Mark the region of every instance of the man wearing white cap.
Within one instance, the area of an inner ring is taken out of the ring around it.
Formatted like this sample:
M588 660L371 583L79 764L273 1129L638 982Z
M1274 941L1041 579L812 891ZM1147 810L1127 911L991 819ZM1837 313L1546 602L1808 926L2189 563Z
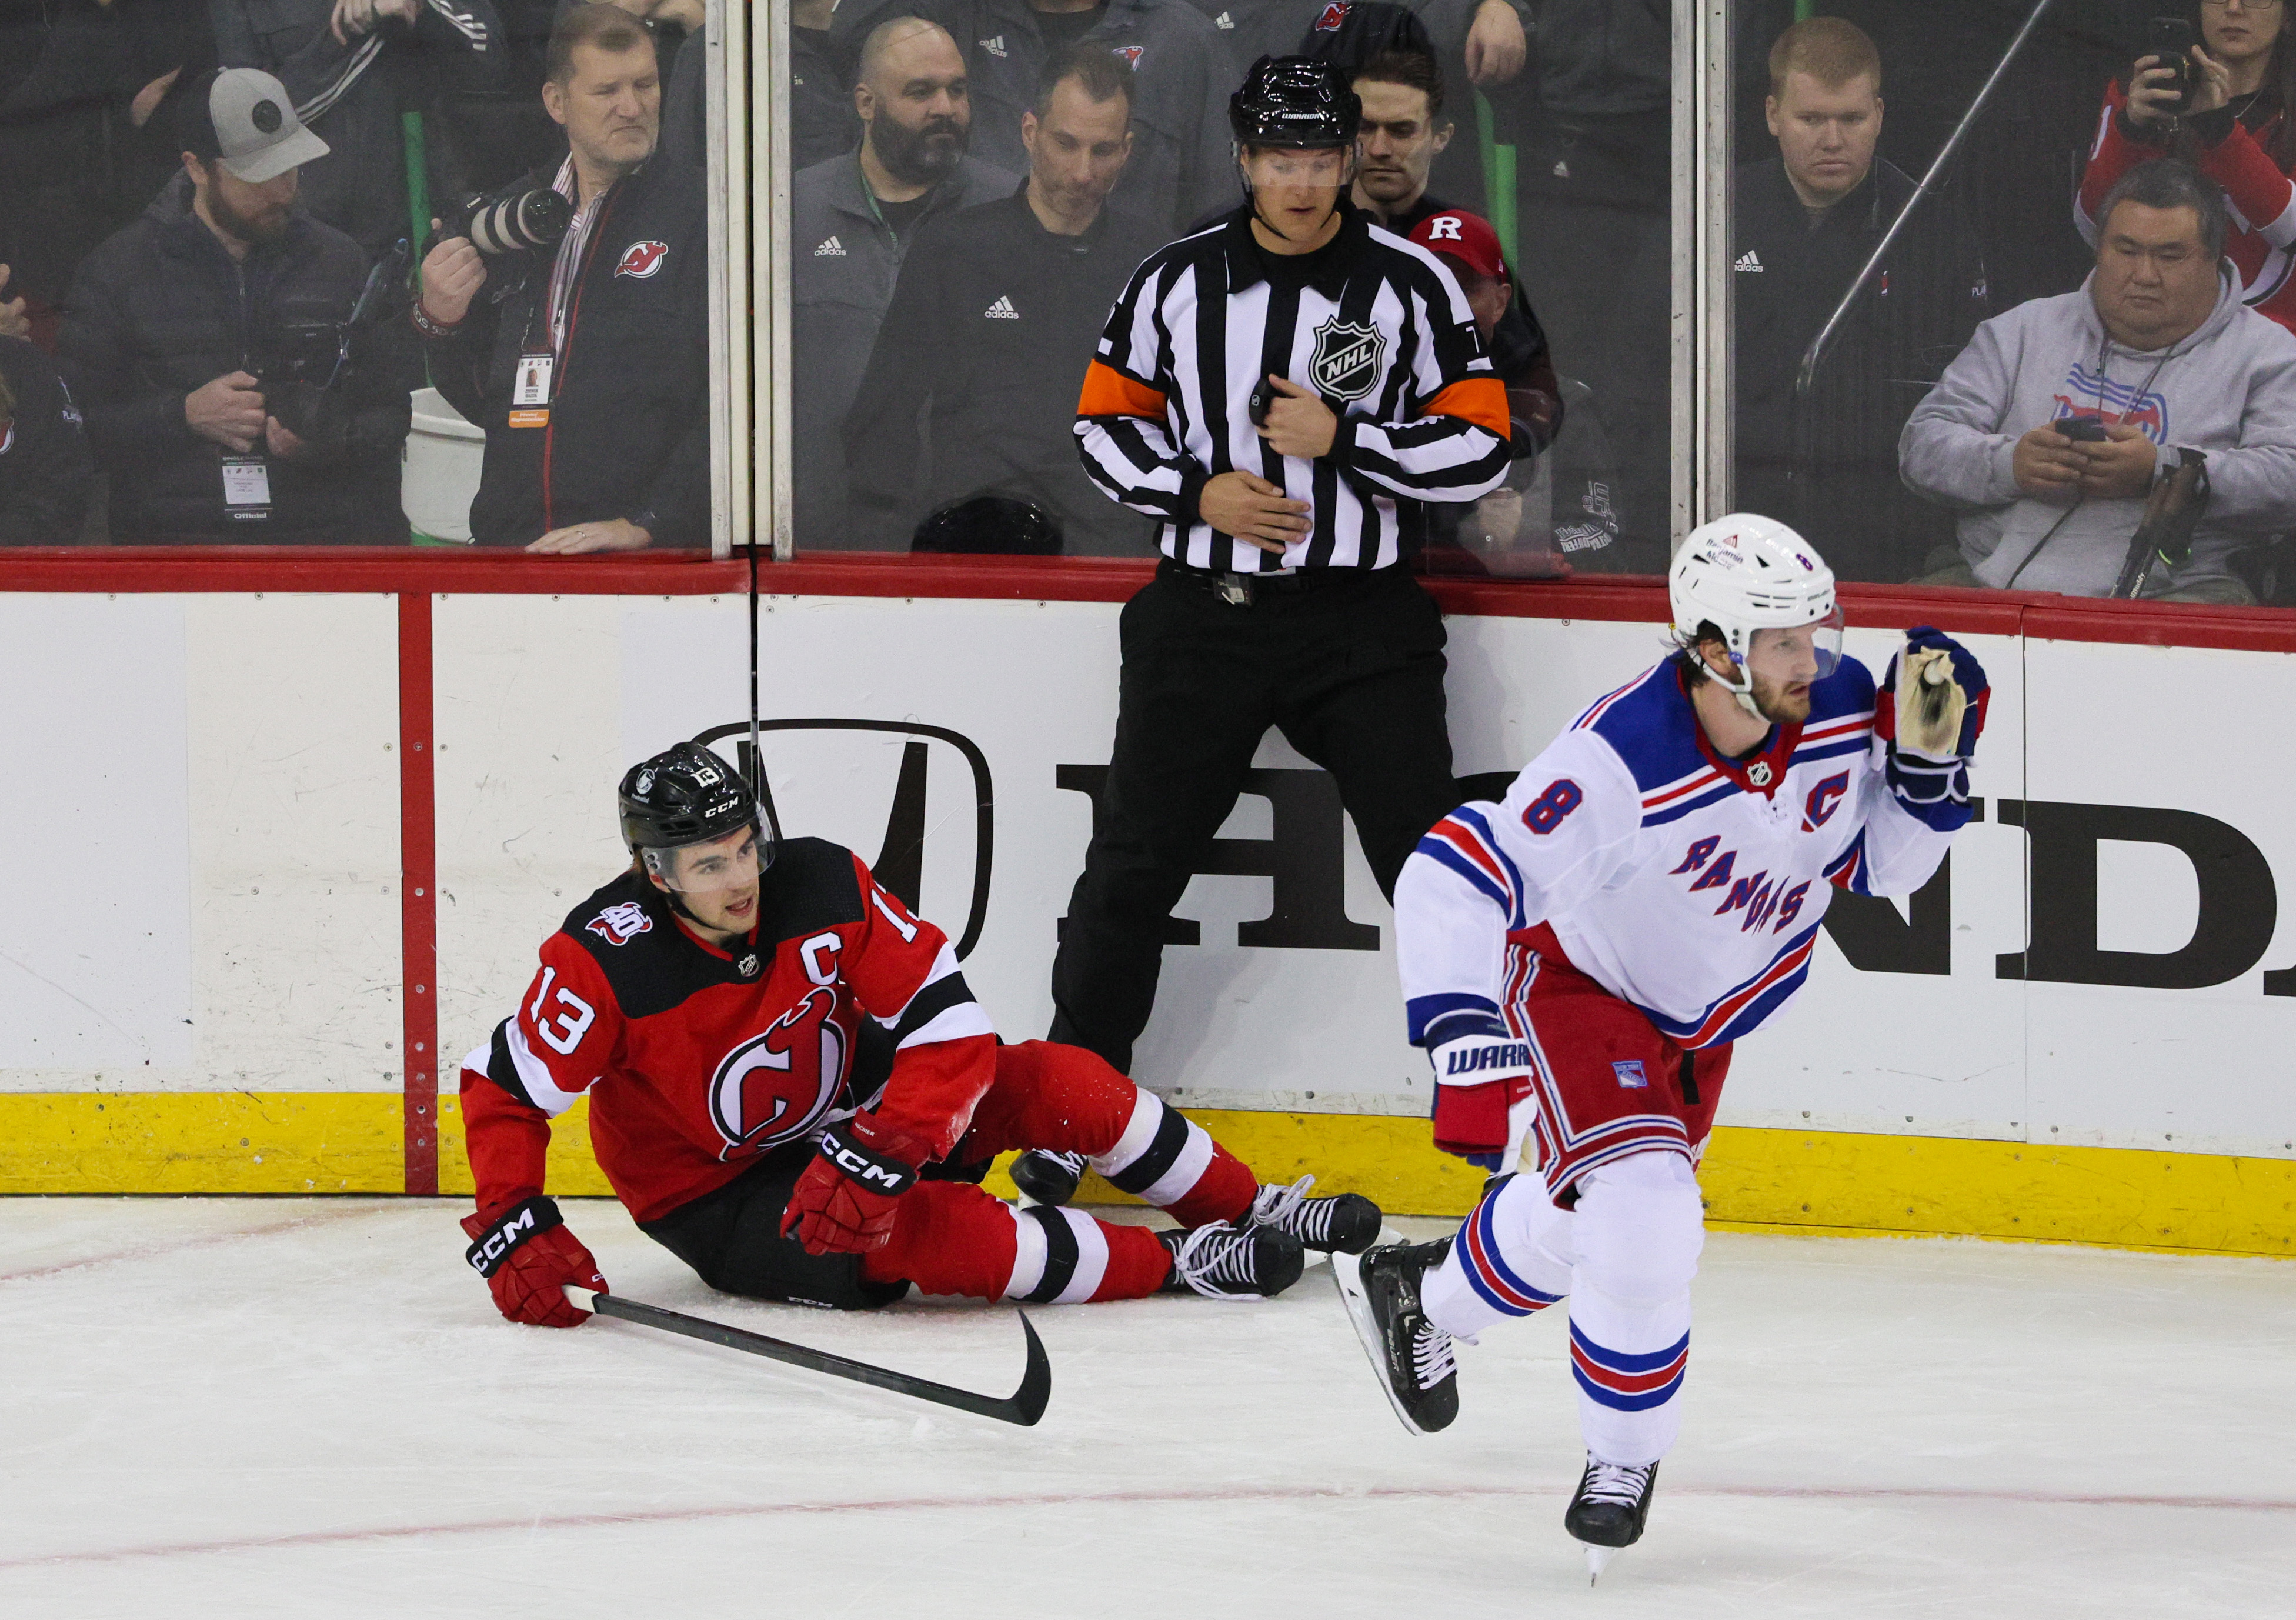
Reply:
M348 324L369 276L366 255L348 235L311 218L298 206L299 167L329 150L301 121L279 79L257 69L216 70L181 92L177 112L184 173L137 218L84 261L69 298L59 345L100 465L111 473L112 536L118 543L390 542L406 538L396 498L397 453L408 428L410 369L394 323Z

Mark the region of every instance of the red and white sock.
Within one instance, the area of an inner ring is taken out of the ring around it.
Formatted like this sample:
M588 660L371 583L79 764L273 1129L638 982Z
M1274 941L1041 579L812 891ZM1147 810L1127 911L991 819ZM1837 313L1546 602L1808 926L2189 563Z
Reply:
M1170 1257L1163 1244L1147 1229L1105 1224L1078 1210L1037 1206L1012 1209L1017 1251L1004 1296L1040 1303L1063 1303L1141 1297L1156 1292L1169 1273Z
M1237 1218L1249 1210L1259 1188L1254 1173L1197 1125L1153 1094L1135 1086L1136 1098L1128 1121L1116 1143L1105 1152L1089 1155L1090 1165L1112 1185L1171 1213L1185 1227Z

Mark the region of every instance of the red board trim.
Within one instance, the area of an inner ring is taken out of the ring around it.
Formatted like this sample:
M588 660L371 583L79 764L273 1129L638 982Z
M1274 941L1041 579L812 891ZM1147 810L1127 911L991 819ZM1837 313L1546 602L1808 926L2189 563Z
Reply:
M432 604L427 594L406 593L398 597L398 641L403 1048L406 1058L403 1117L404 1190L410 1195L436 1196L439 1162L436 826Z
M407 548L243 547L21 548L0 555L0 591L182 593L283 590L332 593L689 596L745 593L746 564L689 553L542 558L514 552ZM2016 635L2070 641L2296 653L2296 613L2283 609L2130 603L2030 593L1848 584L1841 591L1847 619L1857 627L1901 629L1927 622L1954 633ZM1152 577L1152 560L817 553L765 569L761 588L772 596L1124 602ZM1553 581L1433 576L1424 583L1447 614L1467 616L1666 623L1669 616L1663 581L1655 576L1588 576Z

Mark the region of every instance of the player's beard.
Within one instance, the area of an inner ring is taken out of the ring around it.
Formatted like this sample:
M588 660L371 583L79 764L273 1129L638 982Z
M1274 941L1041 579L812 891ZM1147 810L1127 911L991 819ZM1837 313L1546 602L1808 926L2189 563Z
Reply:
M1796 691L1788 684L1775 683L1750 673L1752 700L1763 718L1778 726L1800 724L1808 719L1811 705L1811 687L1803 682Z

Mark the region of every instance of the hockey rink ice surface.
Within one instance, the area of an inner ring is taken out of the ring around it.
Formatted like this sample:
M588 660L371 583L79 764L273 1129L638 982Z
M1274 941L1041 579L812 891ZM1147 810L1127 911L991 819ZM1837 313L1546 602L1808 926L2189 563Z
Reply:
M1051 1408L1039 1427L1014 1428L603 1319L564 1333L508 1325L466 1269L450 1200L0 1199L0 1614L20 1620L188 1616L2288 1616L2296 1578L2296 1263L1976 1243L1712 1235L1699 1283L1685 1438L1662 1471L1649 1531L1593 1588L1559 1517L1580 1460L1562 1312L1502 1328L1462 1354L1463 1417L1440 1436L1406 1435L1380 1396L1323 1265L1280 1301L1225 1305L1190 1297L1033 1312L1054 1367ZM915 1300L877 1317L836 1316L714 1297L609 1203L568 1201L567 1220L627 1295L1001 1395L1018 1381L1022 1343L1010 1308Z

